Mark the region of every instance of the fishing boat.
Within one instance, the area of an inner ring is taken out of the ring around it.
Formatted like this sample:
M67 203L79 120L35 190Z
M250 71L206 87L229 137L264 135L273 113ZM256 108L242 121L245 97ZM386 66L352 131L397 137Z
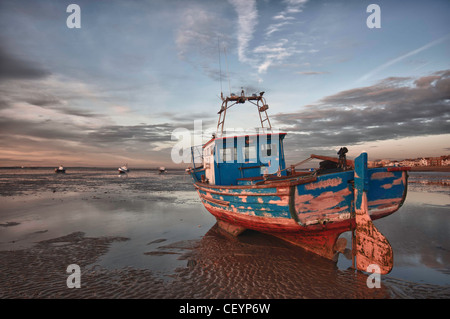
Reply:
M196 190L205 208L215 217L220 228L236 236L249 229L272 235L294 244L323 257L336 261L340 253L344 253L347 243L346 238L338 238L343 233L351 230L353 264L356 269L367 271L369 265L377 265L381 274L389 273L393 265L393 251L387 239L377 230L372 221L389 215L397 211L405 201L407 191L408 167L371 167L367 154L363 152L353 160L347 159L348 148L340 148L337 158L312 154L309 158L296 164L287 166L285 162L284 145L285 133L277 132L272 128L267 112L268 106L262 92L258 95L246 96L242 90L241 95L222 96L222 100L216 132L210 140L203 145L191 147L192 164L189 170ZM261 125L256 134L250 134L226 136L223 131L227 110L232 106L247 102L256 105ZM296 168L311 159L320 159L320 168L309 171L302 171Z
M64 165L61 165L57 168L55 168L55 173L65 173L66 171L64 167L62 166Z
M127 174L130 170L128 168L127 164L123 165L123 166L118 168L119 174Z
M166 168L162 166L160 167L159 168L159 173L162 174L167 172Z

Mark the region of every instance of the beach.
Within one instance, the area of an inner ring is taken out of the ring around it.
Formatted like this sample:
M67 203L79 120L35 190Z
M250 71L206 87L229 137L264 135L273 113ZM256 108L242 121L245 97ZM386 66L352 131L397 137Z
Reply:
M127 176L120 176L114 169L68 168L66 174L56 174L46 168L26 169L1 169L0 190L2 205L0 213L0 299L49 298L190 299L299 299L303 298L324 299L356 299L450 298L450 182L448 172L410 172L407 200L396 214L375 221L375 225L388 239L394 251L394 267L391 273L381 277L381 288L369 288L367 282L368 274L354 271L349 260L342 254L337 262L326 260L276 238L249 230L235 239L219 229L213 216L208 213L201 203L189 177L183 170L169 170L163 175L154 170L132 170ZM81 268L81 288L67 288L68 266L75 264Z

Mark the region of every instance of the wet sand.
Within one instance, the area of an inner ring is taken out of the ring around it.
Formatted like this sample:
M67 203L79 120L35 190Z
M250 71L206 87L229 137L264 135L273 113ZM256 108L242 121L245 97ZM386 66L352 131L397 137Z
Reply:
M450 298L449 195L447 185L426 184L443 178L418 175L411 178L410 197L398 213L376 222L377 226L389 240L394 249L394 270L381 278L381 288L367 288L368 275L351 269L349 261L342 255L336 264L273 237L248 230L237 238L231 237L216 226L214 218L202 207L188 179L181 172L162 176L146 172L137 172L126 179L104 172L99 174L88 171L63 177L47 176L44 183L36 183L36 179L44 179L32 173L23 177L10 176L1 181L0 191L4 205L0 213L0 298L67 298L228 299L279 299L326 298L349 299ZM65 283L69 275L65 270L72 263L81 267L81 289L69 289ZM6 183L14 178L16 183Z

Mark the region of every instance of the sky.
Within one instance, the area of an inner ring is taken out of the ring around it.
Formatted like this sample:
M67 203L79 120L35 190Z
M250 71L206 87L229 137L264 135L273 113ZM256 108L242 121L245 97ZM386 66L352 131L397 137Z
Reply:
M285 150L288 164L299 162L312 154L334 155L343 146L348 147L350 159L367 150L370 159L401 159L450 154L450 1L336 0L208 0L91 1L73 0L1 0L0 5L0 166L95 166L118 167L125 163L131 167L175 166L188 167L187 162L176 166L170 154L177 140L172 133L178 129L195 130L194 120L201 120L204 143L216 127L221 103L220 94L240 93L243 88L248 95L264 91L269 107L268 113L273 127L286 133ZM225 126L229 128L258 127L259 120L255 107L247 103L228 110ZM80 28L69 28L67 21L73 12L66 7L76 3L80 9ZM367 9L373 3L378 5L380 28L369 28L367 20L374 21Z

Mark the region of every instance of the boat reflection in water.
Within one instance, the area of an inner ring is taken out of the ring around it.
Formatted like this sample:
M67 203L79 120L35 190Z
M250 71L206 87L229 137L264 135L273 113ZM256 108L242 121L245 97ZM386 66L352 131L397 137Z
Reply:
M271 298L275 299L322 298L390 298L391 292L383 280L380 289L367 289L367 275L348 269L338 271L335 265L317 255L272 236L250 230L237 237L230 235L216 223L200 240L181 241L160 247L158 252L176 254L182 254L178 259L186 262L186 267L179 268L176 277L183 285L180 290L188 288L192 298Z
M243 90L240 96L233 95L222 99L217 131L211 140L199 147L191 147L192 165L190 171L194 185L203 204L210 213L215 216L219 227L236 236L249 229L272 235L302 247L307 250L328 259L337 260L337 254L345 252L347 240L339 237L343 232L352 231L352 248L355 268L365 271L370 264L377 265L381 274L389 273L393 265L393 251L387 239L375 228L372 221L392 214L401 207L406 197L408 168L404 167L369 167L367 153L362 153L353 161L346 158L347 148L341 148L337 158L315 155L309 158L322 159L321 168L308 172L297 172L294 168L305 161L286 167L283 141L287 134L273 131L267 112L268 106L262 92L258 95L246 96ZM234 105L249 102L256 106L262 128L254 134L225 136L223 129L227 110ZM194 155L201 153L200 160Z

